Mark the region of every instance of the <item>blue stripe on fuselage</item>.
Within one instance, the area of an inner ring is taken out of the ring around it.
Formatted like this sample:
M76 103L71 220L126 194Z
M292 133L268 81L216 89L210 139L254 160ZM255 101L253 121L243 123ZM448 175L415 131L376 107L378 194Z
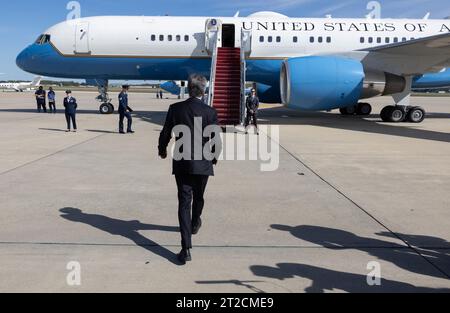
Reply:
M44 76L65 78L80 79L160 80L186 80L190 74L197 73L210 78L211 58L142 57L99 57L84 55L66 56L59 53L51 44L47 43L42 45L33 44L20 53L16 61L18 66L25 71ZM282 60L248 60L247 65L247 79L269 85L278 85L281 65Z
M209 78L211 63L211 58L186 58L160 57L156 58L144 57L103 57L81 56L65 56L59 53L51 44L47 43L42 45L35 44L31 45L18 55L16 64L25 71L44 76L77 79L159 80L186 80L191 73L199 73ZM278 88L279 84L281 64L284 60L278 59L249 59L247 63L247 80L260 83ZM430 88L445 87L450 85L450 68L441 73L425 74L414 79L413 88Z

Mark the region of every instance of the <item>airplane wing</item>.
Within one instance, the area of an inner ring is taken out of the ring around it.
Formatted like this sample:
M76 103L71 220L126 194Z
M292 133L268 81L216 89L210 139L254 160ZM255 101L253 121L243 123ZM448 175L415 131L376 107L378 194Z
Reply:
M380 69L398 75L417 75L432 72L438 72L445 68L450 66L450 32L445 34L434 36L403 42L360 50L368 54L362 60L363 64L371 68Z

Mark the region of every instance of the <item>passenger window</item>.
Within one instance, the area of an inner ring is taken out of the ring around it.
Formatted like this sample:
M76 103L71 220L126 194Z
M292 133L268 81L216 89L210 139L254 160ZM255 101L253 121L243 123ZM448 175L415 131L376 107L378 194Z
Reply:
M187 43L189 40L189 36L187 35L185 35L184 39Z
M380 37L377 38L377 43L382 43L382 38Z
M360 43L365 43L365 37L361 37L360 39Z
M318 42L321 43L323 42L323 37L318 37Z
M168 35L168 41L172 41L173 40L173 36L172 35Z
M310 39L310 43L314 43L315 41L315 37L311 36Z
M406 42L407 40L407 38L405 37L401 39L403 40L401 41Z
M156 35L151 35L151 41L156 41Z
M281 37L279 36L276 37L276 42L280 43L281 41Z
M159 37L159 41L164 41L164 35L160 35Z
M268 42L272 42L273 41L273 37L271 36L268 37Z
M332 40L331 37L327 37L326 39L327 43L331 43Z
M398 43L399 40L398 37L394 37L394 38L393 42L396 43Z
M388 43L386 44L390 43L390 38L388 37L385 38L385 43Z
M260 36L259 40L262 44L264 41L264 36Z
M368 40L369 43L373 43L373 37L369 37Z
M293 37L293 42L296 43L298 42L298 37L296 36Z

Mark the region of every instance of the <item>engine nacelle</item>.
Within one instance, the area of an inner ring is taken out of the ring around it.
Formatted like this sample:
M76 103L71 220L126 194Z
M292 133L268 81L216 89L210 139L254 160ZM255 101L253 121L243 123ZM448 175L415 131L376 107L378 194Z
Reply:
M406 86L406 80L402 77L387 73L365 69L360 61L344 57L328 56L312 56L289 59L282 63L280 83L281 95L282 103L294 109L313 110L330 110L338 108L342 108L354 105L361 99L382 95L387 95L402 92Z

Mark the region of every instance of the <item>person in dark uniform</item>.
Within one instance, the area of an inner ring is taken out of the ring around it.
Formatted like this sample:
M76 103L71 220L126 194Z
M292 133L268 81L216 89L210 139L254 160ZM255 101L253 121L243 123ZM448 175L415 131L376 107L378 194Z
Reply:
M221 152L220 129L215 109L207 105L201 100L205 93L207 81L205 77L198 75L192 75L189 80L189 90L190 98L186 101L177 103L170 106L162 132L159 139L159 156L163 159L167 159L167 147L172 137L172 133L177 126L189 127L190 132L190 144L188 156L184 155L185 147L181 148L180 155L174 155L173 166L173 172L175 176L178 190L178 213L182 243L182 249L177 258L183 265L192 260L190 252L192 245L192 235L198 233L202 224L201 218L204 206L204 194L210 176L214 176L213 165L217 165L217 159ZM209 137L204 137L203 131L214 126L214 130ZM177 135L177 143L185 137L189 135L182 133ZM212 153L209 158L203 152L208 150ZM196 151L202 148L201 156ZM201 120L201 128L198 124ZM211 143L214 138L215 144Z
M46 106L46 93L42 86L41 85L35 93L35 95L37 103L37 111L40 113L43 108L44 113L48 112L47 111Z
M135 133L132 129L132 118L131 113L133 110L129 107L128 102L128 93L129 87L128 85L124 85L123 87L122 85L122 91L119 95L119 131L121 134L125 134L124 129L124 119L126 116L127 120L127 133Z
M69 90L66 91L66 96L63 103L64 104L66 121L67 123L67 131L65 132L70 132L71 128L71 121L73 128L73 132L77 132L76 113L77 107L78 107L76 99L72 96L72 92Z
M259 131L257 123L257 115L259 107L259 100L256 94L256 90L252 88L251 93L251 95L247 98L246 102L247 116L246 114L245 124L245 128L246 132L244 133L248 134L248 133L247 129L250 124L251 119L254 126L255 126L257 135L259 135Z
M56 113L56 95L52 87L49 87L49 90L47 94L49 105L49 109L50 113Z
M160 90L160 99L163 99L163 92L164 91Z

